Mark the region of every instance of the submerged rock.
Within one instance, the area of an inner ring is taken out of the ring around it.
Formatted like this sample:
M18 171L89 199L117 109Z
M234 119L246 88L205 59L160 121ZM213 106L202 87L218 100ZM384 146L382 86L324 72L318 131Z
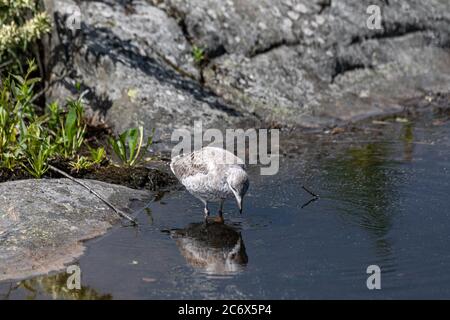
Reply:
M40 180L25 180L0 183L0 280L24 278L59 270L82 254L84 250L83 241L102 235L115 223L121 218L100 200L84 188L67 179ZM82 180L88 185L120 209L130 212L130 206L133 201L148 201L151 197L151 193L91 180Z

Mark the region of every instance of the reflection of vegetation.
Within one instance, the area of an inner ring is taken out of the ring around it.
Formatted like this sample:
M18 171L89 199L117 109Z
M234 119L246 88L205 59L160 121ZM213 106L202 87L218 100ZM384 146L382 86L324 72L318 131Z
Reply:
M398 211L397 204L400 198L398 189L404 185L400 181L408 177L402 169L405 163L412 161L414 155L415 127L415 121L400 121L396 120L395 122L386 122L383 135L377 136L377 142L367 143L358 143L353 139L354 146L341 151L331 160L323 160L323 164L320 168L325 172L331 193L327 198L332 198L345 219L350 222L356 224L369 232L373 236L376 247L382 255L390 254L390 246L387 236L390 230L394 213Z
M147 215L148 219L148 223L149 225L153 225L154 220L153 219L152 212L150 208L146 207L144 210Z
M390 225L390 207L395 195L395 190L392 182L391 170L393 162L389 160L390 149L388 143L375 143L348 150L347 154L340 159L327 166L329 174L329 178L336 180L336 184L339 188L335 194L341 200L348 202L348 205L340 209L351 215L359 218L359 224L373 233L377 238L377 247L383 251L389 250L389 246L383 238L388 232Z
M43 276L18 282L16 286L11 286L10 292L4 295L4 298L8 298L12 291L19 290L23 290L29 294L25 298L32 300L42 295L46 295L50 296L54 299L83 300L108 300L112 299L112 294L100 294L90 287L82 286L80 290L71 290L67 289L67 280L70 274L65 273L61 273L50 276Z
M409 122L404 124L403 129L403 134L402 139L404 143L404 148L403 157L405 161L412 161L413 157L414 145L413 143L414 139L414 127L412 122Z

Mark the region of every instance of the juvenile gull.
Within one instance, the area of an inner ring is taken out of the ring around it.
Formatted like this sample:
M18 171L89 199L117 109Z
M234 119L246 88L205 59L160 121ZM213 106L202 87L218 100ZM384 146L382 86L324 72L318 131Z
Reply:
M188 154L180 155L173 158L170 165L172 171L178 179L186 188L189 192L202 201L204 206L205 222L209 215L208 202L219 202L219 221L223 222L223 204L226 198L234 196L237 202L240 212L242 213L243 198L247 191L249 186L249 181L242 160L222 148L210 147L206 147Z

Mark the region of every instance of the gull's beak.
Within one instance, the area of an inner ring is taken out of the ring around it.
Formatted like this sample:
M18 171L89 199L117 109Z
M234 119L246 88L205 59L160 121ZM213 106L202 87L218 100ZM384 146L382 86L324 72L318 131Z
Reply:
M237 197L236 196L237 202L237 203L239 210L240 214L242 214L243 208L243 198Z

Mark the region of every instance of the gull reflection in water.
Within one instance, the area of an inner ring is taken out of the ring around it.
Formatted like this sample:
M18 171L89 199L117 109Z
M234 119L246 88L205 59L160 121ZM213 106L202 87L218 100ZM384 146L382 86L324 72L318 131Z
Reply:
M248 259L241 233L237 231L234 227L221 223L214 222L209 224L201 223L193 223L183 229L175 229L170 232L175 241L181 253L189 264L195 268L209 275L232 275L238 273L243 270L248 261Z

